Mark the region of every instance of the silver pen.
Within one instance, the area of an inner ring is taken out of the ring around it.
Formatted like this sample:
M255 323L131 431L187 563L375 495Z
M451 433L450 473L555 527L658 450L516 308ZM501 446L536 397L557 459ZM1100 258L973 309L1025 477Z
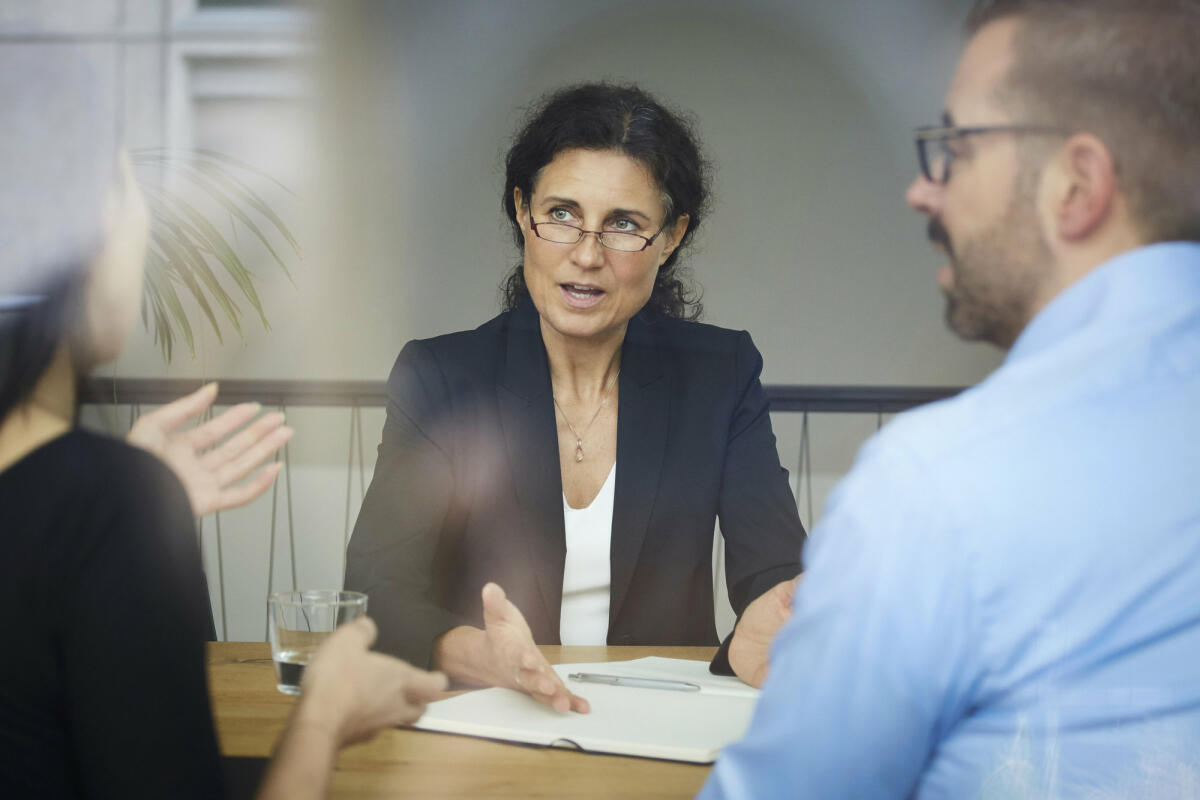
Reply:
M675 680L623 676L607 674L587 673L570 673L568 677L571 681L629 687L691 692L700 691L700 685L688 682Z

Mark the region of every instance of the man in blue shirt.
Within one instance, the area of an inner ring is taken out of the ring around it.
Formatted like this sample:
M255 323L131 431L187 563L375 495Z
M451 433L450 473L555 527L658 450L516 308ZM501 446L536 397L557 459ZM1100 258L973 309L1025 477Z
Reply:
M1200 798L1200 85L1200 4L1192 0L1003 0L976 7L968 24L969 40L948 93L943 124L917 133L922 172L907 192L908 204L928 218L929 236L949 262L938 271L950 327L964 338L989 341L1009 351L1006 362L981 384L952 399L901 416L867 444L832 498L805 551L806 574L795 589L794 614L775 638L762 697L746 738L721 754L701 798Z

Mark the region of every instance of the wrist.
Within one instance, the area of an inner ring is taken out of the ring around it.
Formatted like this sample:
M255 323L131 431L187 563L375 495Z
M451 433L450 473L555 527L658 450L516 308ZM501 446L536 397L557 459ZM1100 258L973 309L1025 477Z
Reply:
M309 734L323 738L336 748L340 742L340 738L336 730L325 721L309 717L299 717L292 722L290 727L294 735L303 734Z
M346 706L335 699L316 693L303 695L293 713L289 726L292 730L319 733L329 738L335 747L340 745L343 711Z
M486 631L470 626L459 626L448 631L435 641L434 650L434 669L442 671L453 681L474 685L496 685L490 670L492 666Z
M745 680L746 674L752 669L754 659L753 648L744 636L739 635L739 629L735 627L730 639L726 655L730 668L736 676Z

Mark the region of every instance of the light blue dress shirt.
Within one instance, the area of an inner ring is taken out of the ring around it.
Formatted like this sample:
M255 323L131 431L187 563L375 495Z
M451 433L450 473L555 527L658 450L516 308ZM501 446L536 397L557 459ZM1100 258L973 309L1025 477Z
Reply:
M900 415L863 447L851 472L838 486L805 549L806 574L797 590L794 616L774 642L769 677L746 738L723 751L700 797L713 798L996 798L1200 798L1200 244L1166 243L1126 252L1095 269L1048 304L1025 329L1000 369L958 397Z

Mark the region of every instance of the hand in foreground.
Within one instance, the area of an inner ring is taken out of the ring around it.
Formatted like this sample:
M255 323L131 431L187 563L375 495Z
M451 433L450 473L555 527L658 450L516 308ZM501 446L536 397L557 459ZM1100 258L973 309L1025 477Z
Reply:
M561 712L571 710L586 714L591 708L586 700L570 692L534 643L532 634L523 616L513 603L508 600L502 588L494 583L487 583L482 590L482 595L486 642L494 665L493 685L503 686L527 693L536 700Z
M249 424L262 408L256 403L245 403L234 406L205 423L185 431L176 431L183 423L195 420L213 403L217 395L217 383L209 383L197 391L138 418L128 434L126 441L155 455L169 466L185 487L194 515L198 516L243 505L263 494L279 474L282 464L270 464L243 485L237 483L282 447L291 437L294 430L283 425L284 416L276 412L263 415ZM213 447L228 435L227 441Z
M748 605L737 623L729 649L729 662L736 675L747 684L761 688L767 676L769 648L775 635L791 616L795 589L803 575L795 578L780 582L761 595Z
M295 713L296 724L311 723L334 734L338 747L371 739L382 728L415 722L422 715L427 704L436 699L447 687L447 676L418 669L401 660L368 650L376 638L377 628L371 619L364 617L340 626L319 649L302 678L302 696Z

